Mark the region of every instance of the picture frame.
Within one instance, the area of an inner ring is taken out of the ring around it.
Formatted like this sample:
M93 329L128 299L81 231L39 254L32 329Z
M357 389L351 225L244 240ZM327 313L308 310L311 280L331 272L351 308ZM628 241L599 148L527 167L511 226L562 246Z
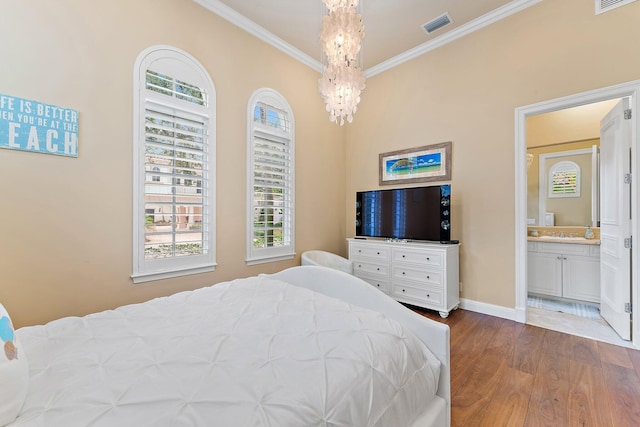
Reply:
M452 141L383 153L379 154L379 185L387 185L413 183L436 181L447 181L451 179Z

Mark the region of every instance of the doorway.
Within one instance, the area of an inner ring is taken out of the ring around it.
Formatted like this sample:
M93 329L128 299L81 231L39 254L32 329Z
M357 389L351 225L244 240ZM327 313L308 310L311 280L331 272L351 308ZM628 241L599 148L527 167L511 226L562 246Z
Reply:
M628 83L610 87L518 108L516 110L516 160L516 210L516 246L515 250L516 260L516 320L523 323L527 323L529 316L527 305L527 167L526 159L527 143L526 121L528 117L618 98L630 97L631 107L634 112L631 121L631 163L632 181L631 212L631 235L638 235L639 190L636 184L639 158L638 153L639 142L637 129L640 129L640 120L635 112L639 111L640 80ZM632 251L631 262L631 305L638 307L638 251ZM635 348L639 348L640 343L638 322L632 322L632 340L631 345Z

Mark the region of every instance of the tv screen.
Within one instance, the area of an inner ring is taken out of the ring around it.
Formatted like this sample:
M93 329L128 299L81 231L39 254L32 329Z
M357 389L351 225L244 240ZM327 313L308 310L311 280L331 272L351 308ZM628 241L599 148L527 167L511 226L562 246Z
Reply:
M356 192L356 236L414 240L441 241L450 241L450 184L433 186Z

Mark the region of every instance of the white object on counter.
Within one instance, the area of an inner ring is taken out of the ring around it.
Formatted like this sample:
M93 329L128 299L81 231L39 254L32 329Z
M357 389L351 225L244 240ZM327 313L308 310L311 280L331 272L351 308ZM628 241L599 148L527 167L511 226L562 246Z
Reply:
M551 212L546 212L544 218L544 226L554 226L555 224L555 214Z

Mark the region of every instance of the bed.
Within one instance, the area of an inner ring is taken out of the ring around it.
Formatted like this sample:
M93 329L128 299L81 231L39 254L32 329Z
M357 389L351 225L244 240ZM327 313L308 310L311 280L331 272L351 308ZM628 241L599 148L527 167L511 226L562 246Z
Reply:
M449 327L414 313L354 276L320 266L299 266L273 274L239 279L82 317L69 317L38 326L25 327L15 331L13 359L0 365L4 391L0 398L21 398L22 385L25 392L18 415L11 418L10 407L0 401L0 419L12 426L291 426L450 426L449 367ZM7 367L18 361L29 369L21 386L19 377L5 375ZM10 397L6 391L6 383L15 385Z

